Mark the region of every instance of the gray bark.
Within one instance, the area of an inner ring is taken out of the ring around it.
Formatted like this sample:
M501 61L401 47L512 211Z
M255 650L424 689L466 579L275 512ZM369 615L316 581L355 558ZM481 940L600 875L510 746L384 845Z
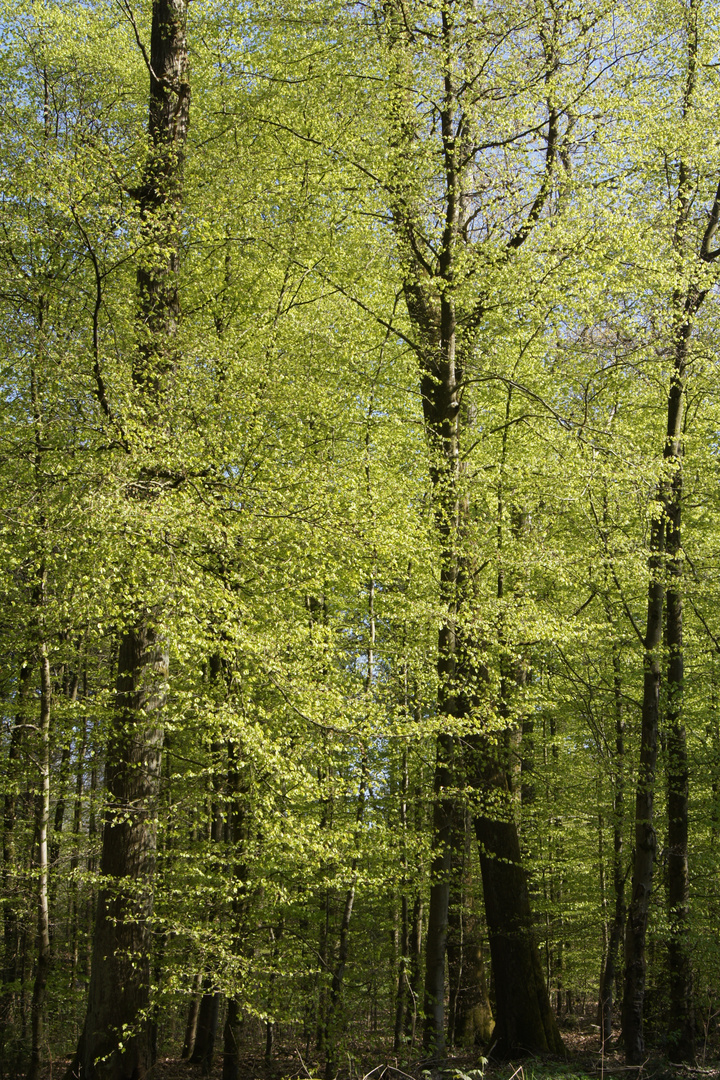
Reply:
M464 140L469 120L465 113L465 86L456 76L455 61L462 43L453 3L442 5L436 30L443 62L438 84L440 237L428 239L409 177L396 177L392 210L405 264L404 297L414 332L425 429L429 446L435 527L440 551L440 600L444 616L438 633L438 716L447 720L438 737L434 783L432 867L426 951L424 1052L435 1060L445 1056L445 966L447 945L454 786L458 781L458 752L452 731L457 721L469 717L487 681L477 659L482 645L463 624L466 606L472 599L472 554L465 538L470 515L460 444L469 420L463 409L464 363L474 347L473 334L486 315L482 295L458 315L455 298L464 255L468 255L469 155ZM476 822L490 935L502 1051L562 1052L562 1041L550 1010L534 937L515 821L497 821L480 814ZM412 79L407 52L410 43L403 5L387 0L384 6L394 92L391 99L393 151L412 152L414 102L408 100ZM511 259L532 232L547 201L558 142L558 114L549 104L545 168L539 189L525 219L506 243L505 258ZM486 769L473 764L472 776L486 793L498 775L492 766ZM490 742L480 734L471 737L475 759L491 753ZM556 62L550 37L543 37L547 78ZM519 969L528 977L525 990L515 975ZM514 971L504 963L510 957Z
M143 606L143 597L137 597L142 615L124 629L120 642L115 713L108 741L106 772L107 804L104 823L101 868L104 884L97 903L88 1007L84 1028L70 1074L100 1080L143 1080L152 1066L152 1019L150 1013L151 918L157 841L155 821L161 771L162 728L169 661L167 647L159 631L160 613ZM190 102L186 32L187 0L153 0L149 68L150 80L149 115L150 150L138 199L144 228L158 255L145 257L137 269L137 338L133 369L137 416L149 432L161 425L164 399L177 358L175 338L179 317L178 284L178 237L184 158ZM136 498L150 498L152 476L145 470L138 478ZM103 385L99 384L100 403L108 414Z

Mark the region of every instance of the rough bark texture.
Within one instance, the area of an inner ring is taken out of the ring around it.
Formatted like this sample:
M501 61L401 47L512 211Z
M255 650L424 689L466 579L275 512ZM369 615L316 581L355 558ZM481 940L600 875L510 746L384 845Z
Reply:
M436 30L439 47L436 122L438 159L436 216L430 224L402 159L413 156L417 104L412 98L412 43L404 5L387 0L384 9L393 92L391 96L392 153L397 156L392 210L405 264L404 297L414 332L424 419L429 449L436 532L440 551L440 598L443 614L438 641L438 714L441 719L437 748L434 787L432 873L426 951L424 1051L437 1060L445 1054L444 1001L454 786L458 782L454 730L471 716L486 683L477 658L483 648L463 622L472 597L473 552L468 550L467 527L470 516L460 445L472 415L462 399L467 392L463 366L474 350L474 333L485 315L482 294L457 312L456 291L465 258L472 257L467 228L472 211L470 155L464 141L470 120L465 112L467 83L458 74L463 38L461 9L453 3L442 4ZM516 823L480 817L478 825L489 928L495 946L491 951L498 1004L498 1025L503 1051L562 1052L562 1043L549 1007L532 930L527 889L522 869ZM507 242L505 257L510 260L534 228L547 201L557 146L557 111L549 103L546 161L538 192L525 218ZM543 31L544 63L550 73L556 61L549 36ZM475 769L474 776L487 792L486 781L495 782L494 770ZM478 734L474 751L490 749ZM519 970L528 978L523 988L514 976Z
M507 773L500 761L494 766L494 776L488 776L488 771L493 768L491 752L483 740L476 740L475 756L477 769L474 786L481 791L492 792L496 798L505 794L506 817L500 820L497 805L491 813L481 811L473 818L478 842L495 993L496 1021L493 1038L496 1053L501 1057L526 1052L564 1055L564 1047L550 1003L545 979L534 935L526 875L522 865L517 828L512 813Z
M106 773L107 806L104 824L101 870L104 882L97 904L87 1017L71 1073L100 1080L144 1080L153 1062L150 1004L151 919L156 851L156 803L159 791L162 739L162 716L168 676L168 652L157 628L159 613L148 609L122 635L119 652L116 708L108 742ZM150 149L143 184L137 194L149 246L137 271L138 302L137 343L133 366L137 416L149 434L162 426L162 403L175 360L175 335L179 316L178 289L178 237L184 154L189 116L189 92L186 32L187 0L154 0L152 9L149 116ZM139 480L136 498L148 498L143 475Z
M458 802L454 827L459 833L458 842L453 845L453 860L447 955L448 959L449 1003L448 1041L450 1046L490 1046L494 1025L486 978L483 943L486 928L484 922L473 908L473 879L472 866L473 826L469 812Z
M189 119L190 93L186 34L187 0L153 0L153 15L151 32L149 126L151 149L143 182L138 194L151 252L153 247L161 249L159 257L149 254L138 266L137 280L139 299L137 327L138 340L132 379L138 392L137 403L147 422L154 425L176 361L174 340L180 316L178 292L178 241L185 149Z
M162 737L159 714L164 702L169 660L163 643L157 643L153 629L147 625L125 633L120 647L116 714L110 739L106 772L107 803L100 870L105 884L99 895L94 932L88 1010L76 1065L78 1075L107 1080L142 1080L151 1066L151 1027L149 1021L150 961L152 950L151 918L156 845L155 802L158 791Z
M197 1017L194 1046L190 1059L190 1063L200 1065L202 1075L208 1077L211 1073L221 1000L221 994L217 992L205 992L202 996Z

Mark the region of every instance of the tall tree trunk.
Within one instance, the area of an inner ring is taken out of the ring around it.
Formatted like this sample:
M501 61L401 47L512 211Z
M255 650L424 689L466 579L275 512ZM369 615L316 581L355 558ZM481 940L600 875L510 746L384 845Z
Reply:
M408 816L407 809L409 780L407 747L403 747L401 766L399 822L401 830L402 844L402 877L400 885L400 915L399 956L397 974L397 983L395 999L395 1018L393 1044L393 1048L396 1053L401 1048L403 1033L403 1018L406 1008L408 992L409 912L407 889L408 885L407 874L408 870L407 849ZM405 678L405 708L407 713L408 702L407 687L407 664Z
M670 1032L668 1046L671 1061L692 1062L695 1054L695 1028L689 934L688 807L689 790L687 745L683 716L684 673L681 525L682 471L681 448L680 444L674 464L667 515L666 539L668 583L666 599L666 635L668 650L666 727L667 731L667 766L668 850L667 871L670 936L668 946L670 985ZM676 368L681 386L685 363L683 355L677 359Z
M221 1000L221 995L218 991L212 992L206 987L201 999L197 1016L194 1046L190 1060L191 1064L199 1064L201 1068L201 1074L208 1077L211 1073Z
M325 1080L331 1080L337 1073L338 1017L345 971L349 953L350 925L354 904L358 873L358 855L355 854L350 867L351 879L345 896L339 934L337 957L332 977L326 1017L324 1042L326 1055L325 1072ZM355 824L356 830L355 839L356 847L359 842L359 832L364 816L367 781L367 767L364 755L361 765L361 778L356 807ZM374 633L374 620L371 621Z
M662 517L663 505L660 499L660 508L651 523L647 625L644 641L644 674L641 727L641 744L635 804L635 853L633 866L632 891L625 936L625 974L622 1021L622 1034L628 1064L640 1064L644 1058L643 1015L646 964L645 943L656 848L656 835L653 823L655 778L659 724L659 697L661 669L659 651L661 643L664 588L662 577L665 529Z
M421 892L415 893L410 927L409 958L409 976L408 981L409 997L405 1014L404 1028L405 1036L413 1047L415 1040L419 1007L421 999L422 981L423 912L423 902Z
M397 980L395 998L395 1019L393 1033L393 1049L396 1053L401 1049L403 1037L403 1019L407 1006L408 993L407 982L408 975L409 921L408 897L404 887L400 899L400 921L399 948L400 952L397 971Z
M77 875L79 864L79 848L82 810L82 799L85 775L85 757L87 734L87 719L83 716L81 722L80 744L77 751L77 771L76 771L72 829L73 839L73 849L70 861L71 893L71 907L69 940L71 963L69 986L74 986L78 967L79 949L79 893Z
M403 4L386 0L385 13L393 91L391 98L391 149L398 157L398 175L393 180L393 215L405 265L404 296L415 337L425 429L429 446L435 527L440 553L440 599L443 615L438 637L438 715L440 719L434 782L432 867L426 951L424 1051L438 1060L445 1054L444 1004L453 807L458 755L454 734L459 721L467 721L488 681L478 661L482 645L462 623L472 597L472 551L468 550L467 529L470 513L460 446L471 413L464 405L464 365L474 350L474 333L486 314L482 296L457 316L456 297L464 260L471 252L467 231L471 183L464 133L471 120L465 112L467 84L457 74L456 63L462 43L462 24L454 4L442 4L434 32L440 47L437 118L439 236L429 235L412 180L403 172L402 155L414 155L415 105L408 87L412 85L411 37ZM562 1042L550 1009L535 942L515 820L496 821L482 813L476 820L498 1008L498 1032L502 1051L562 1052ZM509 261L531 232L547 200L557 144L557 111L549 104L545 173L528 215L505 247ZM506 775L474 761L470 771L481 792L497 791L501 801L507 793ZM469 736L476 760L492 754L490 741L479 734ZM548 79L556 61L549 38L543 38Z
M474 821L479 850L495 992L496 1023L493 1035L496 1051L501 1056L522 1052L536 1052L540 1046L548 1053L564 1054L564 1048L550 1003L533 929L526 875L522 865L517 827L512 814L507 774L502 761L496 761L494 775L488 775L492 765L491 751L484 740L475 742L477 769L473 785L480 791L492 792L495 799L505 793L506 818L500 819L497 807L476 814Z
M659 483L651 528L647 630L644 641L644 682L640 762L635 813L635 853L632 893L626 933L626 966L623 1011L623 1036L628 1064L639 1064L645 1055L642 1027L645 984L645 944L656 844L653 822L655 776L659 719L660 653L665 585L665 556L669 581L667 604L669 758L668 762L669 866L670 905L673 916L670 951L672 1008L678 1027L677 1053L685 1060L693 1057L694 1026L688 942L688 904L687 829L688 807L687 755L682 717L683 688L681 511L684 408L687 366L694 318L706 295L691 279L684 293L676 291L673 298L675 317L672 373L669 388L662 477ZM681 237L687 222L691 200L689 176L682 161L680 165L679 209L675 232ZM704 259L716 257L708 249L720 218L720 189L719 185L699 253ZM686 107L691 103L697 47L697 26L689 46L690 59Z
M657 731L657 690L660 676L658 654L663 590L661 559L667 554L668 732L668 880L671 915L670 962L671 1005L677 1034L671 1042L673 1054L684 1061L694 1056L694 1026L691 971L688 938L688 765L683 721L682 556L681 535L684 409L688 363L694 322L709 288L697 271L698 260L709 264L720 256L720 248L712 249L720 220L720 183L705 222L699 247L695 246L696 229L690 221L698 180L682 157L678 167L673 245L679 266L687 266L685 286L673 292L673 365L668 396L666 437L663 454L663 475L659 484L651 536L651 581L648 606L648 630L645 642L645 679L641 759L636 806L636 848L632 902L629 910L625 952L632 965L626 972L623 1030L629 1064L638 1064L644 1053L642 1026L645 969L644 946L655 843L652 820ZM683 101L683 123L692 116L700 49L698 0L690 0L686 10L686 78Z
M448 1017L447 1030L447 1041L451 1051L456 1044L459 1007L462 990L465 954L465 873L466 853L465 846L465 808L461 798L454 801L453 814L453 829L457 836L453 838L451 850L450 893L449 899L447 945Z
M168 671L168 657L151 627L139 627L125 633L120 647L116 714L108 745L106 771L107 803L103 831L101 873L105 882L98 898L92 952L88 1010L75 1068L80 1076L105 1080L142 1080L151 1066L151 1027L148 1015L152 942L149 920L152 913L156 842L155 807L159 786L162 739L160 717Z
M38 849L38 952L31 1010L32 1044L27 1080L37 1080L40 1071L43 1036L43 1018L50 964L50 933L48 895L48 830L50 814L50 729L51 707L51 675L46 643L42 643L40 653L41 696L40 701L40 756L41 788L37 818Z
M461 863L453 866L448 943L448 968L450 992L448 1039L450 1046L490 1045L494 1025L493 1016L488 993L483 952L484 922L473 909L473 889L472 858L473 828L471 816L467 808L458 805L458 820L455 827L459 830L462 842L454 846L454 855L461 854Z
M623 1007L623 1037L628 1064L640 1064L644 1056L644 1040L642 1028L646 970L645 945L656 848L656 835L653 823L655 780L659 726L659 698L661 674L661 651L665 592L666 520L679 522L679 486L675 489L681 467L685 371L691 326L686 316L678 326L675 347L675 361L668 399L666 438L663 456L665 473L658 486L655 511L651 525L647 625L644 641L644 682L642 708L641 745L635 808L635 853L632 887L625 941L625 983ZM682 691L682 654L681 623L677 623L678 611L681 619L682 609L676 583L673 601L673 636L675 640L671 655L673 676L681 680L673 686L674 708L679 709ZM687 828L685 815L685 848L679 859L687 859ZM687 788L677 792L678 797L687 799Z
M59 858L61 841L66 808L66 786L69 778L71 751L71 746L69 741L63 746L57 784L58 796L55 809L53 834L49 857L50 867L55 866ZM73 672L69 677L63 677L63 694L71 704L77 701L79 686L79 676L77 672Z
M338 1058L338 1016L345 970L347 963L349 947L349 931L355 896L357 877L357 859L354 859L351 868L352 877L350 885L346 892L340 927L337 958L333 972L325 1024L326 1028L324 1040L326 1058L324 1074L326 1080L331 1080L337 1074Z
M248 763L241 764L240 757L241 747L235 743L228 743L228 797L227 828L228 840L234 851L232 873L236 883L232 903L232 925L233 947L238 955L248 951L243 937L247 932L249 897L246 858L249 824L248 804L249 790ZM243 1041L243 1017L239 996L233 995L228 1000L223 1039L223 1053L222 1080L240 1080L240 1057Z
M437 739L433 812L433 854L431 864L430 896L425 951L424 1012L423 1049L430 1057L443 1058L445 1051L445 971L449 910L453 800L445 793L451 785L450 763L455 745L450 736L442 735Z
M160 613L146 608L143 615L123 631L119 652L115 713L108 741L106 772L107 804L104 823L101 871L105 883L98 898L87 1016L71 1074L102 1080L144 1080L152 1064L152 1026L149 1008L152 937L150 927L157 842L155 820L161 768L162 726L169 662L167 647L159 632ZM186 34L187 0L153 0L151 28L149 122L150 149L139 197L141 215L155 254L146 255L137 270L138 303L136 352L133 365L133 383L137 399L137 414L149 432L162 425L163 404L176 358L175 338L179 316L178 287L178 243L184 155L189 115L188 60ZM144 469L138 486L153 478ZM142 610L144 597L138 596L136 605Z
M200 1064L203 1076L211 1073L221 1000L221 994L213 988L211 978L206 976L203 982L203 990L197 1018L193 1049L190 1058L190 1064ZM220 780L221 772L220 764L221 744L213 741L211 749L211 759L213 763L212 790L210 813L210 843L214 847L220 843L222 838L222 824ZM222 661L220 655L214 655L210 661L211 678L216 681L221 677ZM218 914L216 910L210 913L211 924L217 921Z
M25 710L32 678L33 666L24 661L19 669L16 700L16 711L8 751L3 812L3 853L2 874L3 916L3 950L2 995L0 999L0 1060L5 1068L12 1069L13 1065L7 1058L8 1035L15 1029L18 1021L15 985L19 972L20 921L19 916L20 892L15 841L15 832L17 821L17 776L16 771L22 748L26 719Z
M233 996L228 1001L223 1036L223 1057L222 1080L239 1080L240 1075L240 1055L243 1042L243 1018L241 1008L237 997Z
M60 874L59 864L61 848L61 839L65 820L68 784L70 777L71 747L70 742L63 746L57 784L58 796L55 809L52 838L49 850L49 869L50 873L49 902L50 911L56 910L58 883L66 876ZM63 692L70 702L76 701L79 687L79 678L76 672L67 679L63 678ZM74 887L71 874L71 880L69 901L72 906ZM53 930L51 925L51 948L52 944ZM72 930L68 936L72 939Z
M364 748L361 752L361 775L356 805L354 842L356 850L350 868L350 883L345 896L339 934L337 958L332 977L326 1020L325 1048L326 1052L325 1073L326 1080L331 1080L337 1073L338 1021L345 973L349 952L350 926L355 897L358 875L360 832L364 816L368 780L367 773L367 752ZM368 583L368 641L366 655L365 694L369 699L373 691L376 631L375 608L375 563L376 555L373 550L371 571ZM373 407L373 399L371 396L366 433L366 455L365 466L368 509L371 520L375 523L375 510L371 482L370 459L370 423Z
M613 651L613 679L615 726L615 752L612 771L613 775L613 878L614 912L601 979L600 994L600 1022L603 1047L612 1036L614 990L617 974L617 963L626 915L625 894L625 875L623 869L624 823L625 755L624 737L625 727L619 648L615 647Z
M197 973L194 980L193 991L189 1003L181 1056L181 1060L188 1060L193 1053L198 1023L200 1003L200 993L202 981L202 975Z
M97 908L97 892L92 880L97 868L96 847L96 840L98 833L97 817L98 763L94 753L91 761L88 806L88 843L87 868L90 884L85 905L85 924L83 948L80 955L79 967L88 982L91 973L93 932Z

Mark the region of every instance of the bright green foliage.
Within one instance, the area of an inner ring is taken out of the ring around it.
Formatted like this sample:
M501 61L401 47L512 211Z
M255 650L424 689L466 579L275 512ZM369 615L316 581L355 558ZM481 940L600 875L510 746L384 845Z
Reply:
M691 241L703 233L719 177L717 12L711 4L650 3L567 18L557 71L539 88L526 5L413 4L413 160L399 161L389 114L394 73L381 29L383 4L198 2L190 5L192 108L182 216L179 356L162 422L149 433L132 386L137 261L150 257L135 198L147 144L147 69L137 42L148 39L150 3L13 3L0 17L0 371L0 538L3 846L2 1070L24 1067L35 949L40 648L46 642L52 673L50 1052L71 1053L85 1005L102 814L104 760L120 630L143 612L159 611L171 652L154 914L154 993L162 1047L177 1054L191 996L216 990L241 1001L250 1045L263 1022L277 1022L279 1043L316 1055L318 1039L391 1050L399 970L410 981L401 922L428 893L434 741L437 731L438 550L430 511L429 459L392 209L398 188L418 206L428 246L438 242L437 187L442 168L432 130L438 19L452 7L468 19L467 68L485 55L494 80L479 81L471 122L491 146L477 167L475 230L460 261L457 302L471 307L481 291L486 311L466 376L473 440L463 449L475 580L471 621L490 674L478 731L515 729L517 813L549 988L560 1011L594 1010L612 915L613 798L623 774L623 875L630 859L649 525L661 472L674 292L694 279L709 293L693 327L685 445L684 544L686 603L685 715L690 757L692 950L699 1017L713 1015L718 969L720 821L720 688L717 262L699 265L673 245L680 157L690 164ZM502 252L537 189L541 104L549 99L561 109L562 154L536 229L511 262ZM657 1042L663 1039L668 919L663 889L664 799L660 785L650 975ZM682 27L692 16L702 28L695 103L683 113ZM341 917L354 889L348 958L333 1030L323 1034L340 950ZM510 667L523 673L499 717L500 677ZM467 902L481 918L481 890L475 865ZM401 1029L400 1050L414 1056L411 1016ZM228 841L230 816L242 816L242 843ZM615 741L618 702L626 725L622 756Z

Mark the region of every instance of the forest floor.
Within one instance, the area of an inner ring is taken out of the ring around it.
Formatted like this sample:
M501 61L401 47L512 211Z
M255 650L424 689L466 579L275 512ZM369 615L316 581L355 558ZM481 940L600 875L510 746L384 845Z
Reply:
M407 1060L366 1046L346 1055L338 1073L338 1080L606 1080L720 1080L720 1045L716 1038L699 1048L698 1063L693 1067L673 1065L661 1053L650 1051L643 1065L635 1067L625 1066L623 1053L612 1044L604 1053L597 1028L586 1024L580 1028L564 1026L562 1032L567 1051L566 1060L530 1058L514 1061L486 1061L479 1051L460 1050L450 1055L443 1068L434 1067L425 1060ZM324 1067L311 1057L307 1058L297 1049L278 1045L270 1061L266 1060L261 1052L250 1052L241 1059L240 1080L316 1080L324 1075ZM210 1077L203 1077L200 1067L174 1057L159 1057L152 1080L222 1080L222 1061L217 1055ZM56 1060L44 1073L41 1080L60 1080L70 1061Z
M643 1066L627 1067L621 1052L612 1047L604 1053L597 1031L564 1030L562 1034L569 1054L565 1061L530 1058L515 1062L485 1062L478 1051L453 1053L443 1068L433 1068L424 1060L406 1061L393 1056L382 1060L382 1053L373 1054L366 1048L356 1057L348 1053L338 1075L340 1080L605 1080L705 1080L720 1080L719 1046L706 1044L704 1059L701 1046L697 1065L692 1067L672 1065L661 1053L650 1052ZM260 1055L248 1054L241 1063L241 1080L312 1080L323 1076L323 1069L317 1062L306 1058L298 1051L278 1047L278 1053L268 1062ZM158 1060L155 1080L202 1080L199 1067L169 1057ZM210 1080L222 1080L222 1071L220 1060L216 1060Z

